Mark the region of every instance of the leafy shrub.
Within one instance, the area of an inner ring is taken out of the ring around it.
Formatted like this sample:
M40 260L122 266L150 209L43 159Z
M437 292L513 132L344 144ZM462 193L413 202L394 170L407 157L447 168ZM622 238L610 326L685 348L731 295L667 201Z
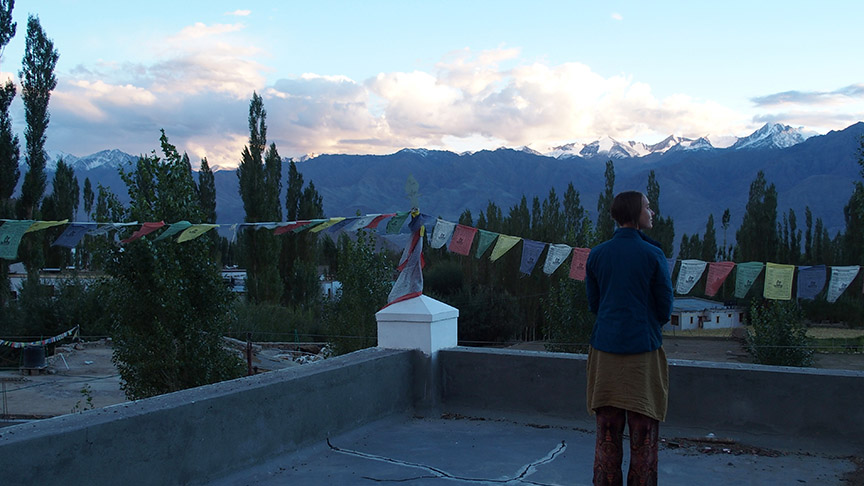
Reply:
M750 323L753 328L745 333L746 349L757 363L769 365L792 366L804 367L812 365L814 352L812 340L806 335L807 330L803 322L803 313L795 301L765 301L761 303L755 301L751 304L750 317Z
M232 308L233 317L227 334L237 339L246 340L246 333L252 333L252 340L258 342L303 342L323 340L323 326L312 310L295 309L273 304L257 304L247 302L243 299L236 299Z
M550 351L574 353L587 353L595 318L588 308L587 299L584 282L568 279L561 279L551 288L547 297L542 300L546 325L544 330L547 340L546 349Z
M493 288L478 284L471 288L463 288L453 293L440 293L431 289L427 291L424 284L424 293L458 309L459 313L458 322L458 341L465 344L502 343L512 340L523 327L520 310L516 299L505 290Z

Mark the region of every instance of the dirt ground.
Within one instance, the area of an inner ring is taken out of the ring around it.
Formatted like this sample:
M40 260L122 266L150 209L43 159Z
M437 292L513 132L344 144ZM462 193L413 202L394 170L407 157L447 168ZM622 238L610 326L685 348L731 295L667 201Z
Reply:
M58 346L56 354L46 359L47 369L42 372L29 375L18 370L0 370L0 414L7 419L41 418L76 412L128 401L120 388L120 377L111 360L112 349L107 341L92 342ZM738 341L721 338L702 338L665 336L664 347L669 358L738 363L748 363L752 362ZM290 352L278 346L255 345L253 363L259 372L299 365L297 352ZM864 370L864 353L852 354L816 354L815 367L831 369ZM514 347L520 349L543 350L543 343L522 343ZM246 345L237 342L234 349ZM314 355L306 352L307 358Z

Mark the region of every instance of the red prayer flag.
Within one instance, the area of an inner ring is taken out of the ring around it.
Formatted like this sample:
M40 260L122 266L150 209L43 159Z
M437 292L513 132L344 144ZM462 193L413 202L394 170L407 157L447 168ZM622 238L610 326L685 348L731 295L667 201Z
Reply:
M586 276L586 264L588 256L590 252L590 248L574 248L569 277L577 280L584 281Z
M159 222L146 222L136 231L128 238L121 240L121 243L128 243L138 239L166 225L163 220Z
M376 229L380 222L384 220L385 219L395 216L395 213L390 213L388 214L384 214L380 215L374 219L371 223L367 225L364 229Z
M714 296L730 273L735 266L735 262L709 262L707 279L705 292L706 296Z
M465 256L469 255L470 251L477 228L458 224L455 229L449 246L449 251Z
M275 235L280 235L301 227L308 225L312 222L310 221L296 221L284 226L281 226L275 229L273 233Z

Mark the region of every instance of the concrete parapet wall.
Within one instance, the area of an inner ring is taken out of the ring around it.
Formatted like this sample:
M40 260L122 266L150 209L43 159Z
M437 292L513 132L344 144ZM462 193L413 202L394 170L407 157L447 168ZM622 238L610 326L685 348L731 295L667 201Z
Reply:
M200 484L229 472L350 430L373 420L410 409L416 396L414 369L420 352L370 349L324 361L108 407L101 409L0 429L0 467L3 484L77 484L100 485L136 484Z
M864 372L718 363L684 360L670 360L670 397L666 425L718 432L742 432L748 434L768 434L808 442L835 442L864 450L864 440L861 435L864 430ZM589 417L586 408L586 355L469 348L440 350L442 407L449 408L546 414L553 417L585 419Z

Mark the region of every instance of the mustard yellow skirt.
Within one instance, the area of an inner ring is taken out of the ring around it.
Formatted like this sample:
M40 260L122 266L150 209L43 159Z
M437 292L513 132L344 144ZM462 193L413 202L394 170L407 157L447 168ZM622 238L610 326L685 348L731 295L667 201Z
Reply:
M650 352L637 354L613 354L590 348L587 363L587 408L591 415L598 407L611 406L639 413L664 422L667 410L669 383L667 358L662 347Z

